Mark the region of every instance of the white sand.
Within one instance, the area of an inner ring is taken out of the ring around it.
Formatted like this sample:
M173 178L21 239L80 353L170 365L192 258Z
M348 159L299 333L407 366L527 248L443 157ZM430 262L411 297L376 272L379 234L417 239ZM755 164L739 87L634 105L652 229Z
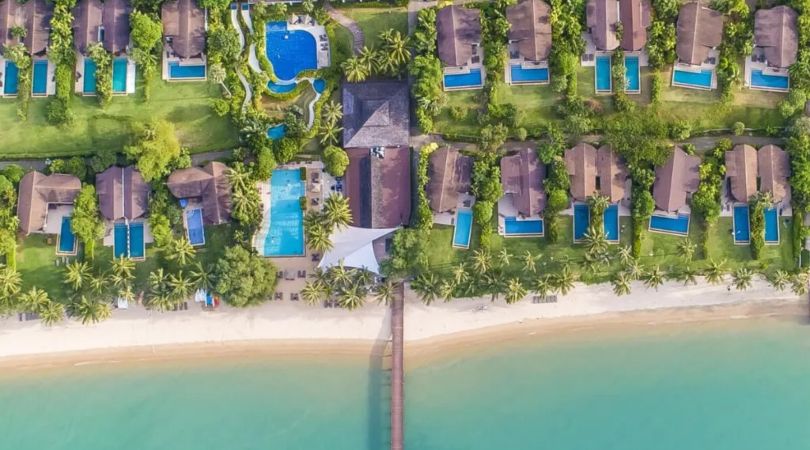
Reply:
M251 341L313 341L336 340L369 341L387 338L390 334L387 308L372 303L357 311L311 307L298 302L269 302L259 307L241 310L226 307L214 312L203 312L192 304L189 311L154 313L140 307L114 311L112 319L96 325L86 325L70 320L53 327L44 327L38 322L19 322L16 316L0 321L0 358L92 350L110 350L144 346L161 346L185 344L221 344ZM657 290L649 290L635 282L631 296L615 297L609 285L577 286L572 292L552 304L532 304L531 297L517 304L507 306L502 299L492 304L488 298L464 299L424 306L410 290L406 294L405 339L412 342L452 334L541 319L590 316L606 313L718 305L782 303L799 299L791 293L776 291L763 281L756 281L751 289L743 292L728 290L726 285L714 286L703 283L687 287L677 283L668 283Z

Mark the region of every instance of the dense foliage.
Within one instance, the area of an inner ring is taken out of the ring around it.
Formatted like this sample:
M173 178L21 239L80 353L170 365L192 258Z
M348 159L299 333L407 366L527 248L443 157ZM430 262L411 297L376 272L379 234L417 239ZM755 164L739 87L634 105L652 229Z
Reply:
M708 237L711 229L715 226L721 211L721 195L725 178L725 152L731 150L732 142L727 139L721 139L712 150L706 153L700 166L700 183L697 191L692 195L691 202L692 211L703 221L705 231L702 238L703 255L707 254Z
M83 186L79 194L75 199L71 223L72 231L80 241L84 244L85 250L85 256L91 261L94 257L95 243L103 237L104 231L104 225L99 210L98 201L94 185L89 184Z
M740 59L751 54L753 47L753 17L745 0L719 0L714 2L714 7L729 16L724 25L723 42L720 47L719 61L716 68L721 101L728 104L733 100L734 90L740 87L742 79Z
M437 55L436 42L437 37L436 26L436 8L426 8L418 12L416 29L411 39L414 57L410 65L410 73L413 78L412 89L412 95L416 103L415 114L417 122L421 130L426 133L433 131L435 118L439 113L446 102L446 96L442 87L442 67Z
M132 144L124 147L124 152L130 161L134 162L146 182L158 179L166 175L176 168L182 168L190 166L190 159L187 154L183 154L172 123L164 120L160 120L152 123L142 124L136 132Z
M428 231L432 228L433 222L433 215L427 194L426 187L429 181L429 168L430 158L432 154L439 146L435 143L431 143L422 147L419 152L419 157L416 169L416 190L417 194L416 207L416 213L414 216L414 227L420 230Z
M567 1L563 0L551 0L551 13L549 17L552 30L552 52L549 60L552 77L552 88L557 92L565 92L567 97L575 97L577 93L577 72L580 56L584 50L584 43L582 39L582 32L583 16L585 8L582 0Z
M493 230L492 221L494 212L498 201L502 196L501 174L497 159L493 154L480 155L474 160L471 187L472 194L477 198L473 208L475 222L479 225L481 232L480 242L482 247L489 247Z
M241 246L237 245L225 249L224 255L216 264L214 268L214 275L216 279L214 290L233 306L242 307L254 305L268 299L274 290L277 281L276 274L276 267L268 260L263 258Z

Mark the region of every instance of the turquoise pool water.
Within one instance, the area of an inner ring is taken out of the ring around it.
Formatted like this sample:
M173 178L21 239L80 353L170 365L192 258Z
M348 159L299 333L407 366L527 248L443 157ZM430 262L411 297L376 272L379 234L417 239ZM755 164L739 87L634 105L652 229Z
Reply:
M752 70L751 75L751 85L754 87L777 90L785 90L789 89L789 76L780 76L764 74L762 70Z
M264 256L274 257L285 256L300 256L305 254L303 220L303 211L299 200L306 195L305 188L305 181L301 179L301 171L297 169L277 169L272 172L270 181L271 189L271 199L269 221L269 229L264 244Z
M145 254L144 225L140 222L136 222L128 225L121 223L114 224L114 257L118 258L122 256L137 259L143 258Z
M620 236L620 229L619 208L617 204L611 204L605 211L603 215L603 229L607 239L610 242L619 242Z
M37 60L33 62L32 91L33 95L47 95L48 60Z
M638 56L626 56L624 60L625 66L625 72L626 90L627 92L636 93L640 92L640 64Z
M528 69L524 68L519 64L510 65L510 71L511 81L513 84L530 83L545 83L549 81L549 70L546 68L536 68Z
M84 58L83 79L83 93L88 94L96 94L96 76L97 66L95 62L89 58Z
M286 22L267 22L266 27L266 54L278 79L287 81L295 79L301 71L317 69L317 45L315 37L307 31L301 30L288 30Z
M114 258L129 257L128 246L128 230L126 225L122 223L118 223L114 225Z
M748 205L735 205L733 208L733 231L735 244L739 243L741 244L750 242L750 226L749 209Z
M126 93L127 87L127 58L117 58L113 60L112 72L113 93Z
M779 227L779 216L777 208L773 207L765 209L764 214L765 219L764 223L765 244L778 244L780 240Z
M3 89L4 87L4 95L17 95L18 93L19 70L15 63L10 61L6 61L5 65L4 78Z
M295 82L284 84L279 84L269 80L267 87L271 92L280 94L287 93L293 91L297 87L297 83Z
M589 225L590 214L588 205L583 203L576 203L573 208L574 217L573 220L573 226L574 230L573 236L574 242L578 242L582 240L587 232Z
M204 225L203 222L202 209L196 208L198 209L191 209L186 211L187 227L187 236L191 244L195 246L205 245Z
M519 220L515 217L505 217L505 225L504 234L507 236L542 236L544 232L544 225L542 219L524 220Z
M453 242L453 247L469 248L472 228L473 211L465 208L458 211L456 215L456 221L454 229Z
M476 68L477 69L471 69L469 73L463 74L444 74L444 85L445 89L472 87L478 87L482 85L482 74L480 69Z
M682 235L684 236L688 235L690 216L685 214L680 214L676 217L672 217L657 215L652 215L649 224L649 230L655 232L660 232L670 234Z
M322 94L326 86L326 84L325 80L318 78L320 79L315 79L313 82L313 88L317 94Z
M611 67L611 57L607 55L601 55L596 57L595 62L595 80L596 92L611 92L612 88Z
M71 226L71 218L63 215L60 229L60 233L58 239L58 253L63 254L75 254L77 250L77 242Z
M706 69L699 72L695 72L676 70L673 71L673 84L675 84L690 87L694 87L708 89L712 88L712 81L713 71Z
M270 127L268 130L267 135L271 140L276 140L280 139L284 137L286 133L286 125L281 124Z
M204 79L206 76L206 65L182 65L178 62L174 61L169 63L169 77L172 79Z

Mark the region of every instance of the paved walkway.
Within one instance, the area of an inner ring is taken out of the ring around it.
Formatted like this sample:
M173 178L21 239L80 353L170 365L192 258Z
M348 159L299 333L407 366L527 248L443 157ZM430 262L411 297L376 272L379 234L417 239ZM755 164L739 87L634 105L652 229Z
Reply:
M365 40L364 35L358 24L352 19L333 7L330 3L326 2L324 8L331 18L349 30L353 37L353 52L357 55L365 45Z

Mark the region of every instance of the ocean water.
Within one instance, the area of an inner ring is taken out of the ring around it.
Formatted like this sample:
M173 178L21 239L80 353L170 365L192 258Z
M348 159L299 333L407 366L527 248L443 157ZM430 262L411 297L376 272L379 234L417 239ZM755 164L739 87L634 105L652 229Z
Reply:
M414 361L406 375L406 448L417 450L550 449L559 450L810 449L810 326L798 321L757 320L727 324L672 326L617 332L594 329L558 336L543 334L521 342L495 343L430 361ZM52 449L293 449L380 450L388 447L387 377L372 357L325 357L321 359L282 359L258 356L249 358L118 366L87 366L21 375L6 371L0 379L0 449Z

